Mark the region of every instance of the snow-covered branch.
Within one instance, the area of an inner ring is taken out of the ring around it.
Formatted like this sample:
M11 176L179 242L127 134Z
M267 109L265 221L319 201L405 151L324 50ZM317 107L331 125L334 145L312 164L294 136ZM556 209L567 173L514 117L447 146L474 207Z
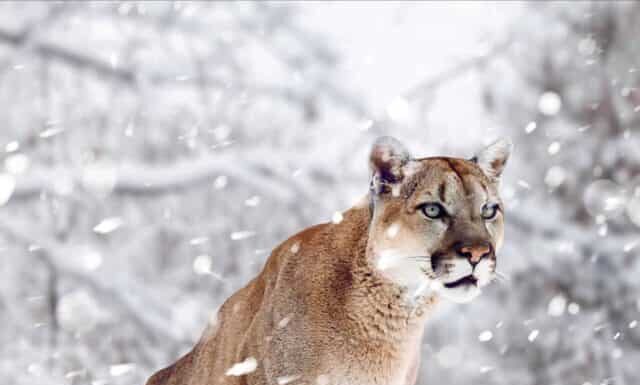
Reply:
M95 291L106 302L113 303L117 310L125 312L127 317L140 326L140 331L145 333L150 341L156 341L159 337L171 340L178 341L184 337L171 328L166 320L170 313L170 307L167 303L158 301L146 296L147 291L140 288L134 281L125 280L123 276L116 277L106 276L97 272L88 272L80 266L69 263L69 248L41 235L35 236L31 234L43 234L35 231L33 224L20 223L14 219L0 218L0 229L6 237L13 238L24 246L33 248L32 252L38 255L59 279L68 279L75 280ZM132 289L126 293L119 289L125 286ZM139 311L143 306L146 311Z
M31 50L37 55L47 59L55 60L79 69L92 71L99 75L109 79L130 84L134 83L135 79L135 73L129 70L113 67L109 63L79 52L66 48L55 43L35 41L31 41L30 36L26 31L14 32L0 28L0 42L19 48L25 48Z
M104 179L94 181L102 185L110 192L125 194L153 194L170 192L208 183L212 183L217 176L226 176L234 179L277 200L290 203L295 197L295 193L288 181L278 180L266 174L263 170L248 162L240 162L229 156L217 156L185 160L174 164L158 166L125 164L118 166L107 163L102 163L82 168L70 168L66 169L56 168L46 169L42 168L31 170L27 174L16 177L15 198L36 195L44 191L59 193L61 189L72 192L74 187L92 185L93 177Z
M467 60L462 61L451 67L435 75L429 77L406 91L404 97L408 100L418 99L432 92L436 89L444 84L453 80L465 74L469 71L481 67L494 59L507 52L511 45L510 39L494 45L485 53Z

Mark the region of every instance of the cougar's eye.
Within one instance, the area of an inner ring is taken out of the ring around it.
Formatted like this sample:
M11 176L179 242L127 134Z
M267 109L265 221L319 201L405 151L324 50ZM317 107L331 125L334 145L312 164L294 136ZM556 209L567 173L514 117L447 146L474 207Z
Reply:
M446 213L445 209L438 203L426 203L420 206L421 212L427 217L433 219L438 219L443 217Z
M485 220L490 220L495 218L497 214L499 206L497 204L493 203L488 203L483 206L481 213L482 218Z

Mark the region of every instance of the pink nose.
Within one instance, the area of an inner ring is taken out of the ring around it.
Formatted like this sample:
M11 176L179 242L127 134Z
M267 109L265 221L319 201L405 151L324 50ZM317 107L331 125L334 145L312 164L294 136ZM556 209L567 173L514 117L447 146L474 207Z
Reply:
M478 263L485 255L489 254L491 250L490 246L485 244L476 244L478 245L464 246L459 249L459 253L467 257L471 263Z

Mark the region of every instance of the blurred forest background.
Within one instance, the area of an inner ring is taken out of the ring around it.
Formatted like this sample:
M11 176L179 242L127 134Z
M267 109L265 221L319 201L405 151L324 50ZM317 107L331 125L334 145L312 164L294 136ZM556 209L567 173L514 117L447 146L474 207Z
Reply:
M475 302L466 306L445 304L427 327L419 384L555 385L638 384L640 355L640 264L640 2L463 3L29 2L0 4L0 384L142 384L148 375L189 350L218 306L260 269L271 249L290 235L347 208L367 190L367 153L374 138L386 133L404 140L416 155L468 156L485 143L505 134L515 141L515 151L503 181L502 192L507 208L507 239L498 264L509 280L492 286Z

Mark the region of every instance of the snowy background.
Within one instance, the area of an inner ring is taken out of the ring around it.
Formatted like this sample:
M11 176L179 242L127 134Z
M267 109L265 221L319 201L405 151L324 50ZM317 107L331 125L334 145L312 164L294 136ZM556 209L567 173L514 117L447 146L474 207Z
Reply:
M502 187L507 209L507 239L498 267L508 279L492 286L472 305L444 305L427 327L419 384L587 385L640 383L640 278L640 3L577 3L208 3L198 2L0 3L0 13L0 384L141 384L151 372L165 366L192 347L212 312L261 268L270 249L288 236L349 207L367 188L367 153L374 138L387 133L404 140L415 154L468 156L485 143L505 134L516 144Z

